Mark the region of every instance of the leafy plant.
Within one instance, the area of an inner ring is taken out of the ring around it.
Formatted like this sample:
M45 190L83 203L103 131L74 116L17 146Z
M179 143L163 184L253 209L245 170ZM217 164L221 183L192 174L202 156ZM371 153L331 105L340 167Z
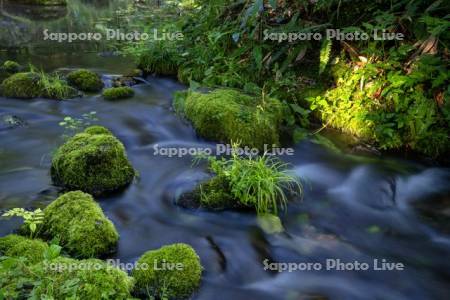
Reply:
M28 211L22 208L13 208L2 215L2 217L8 217L6 218L15 217L20 217L24 219L24 224L27 225L30 232L30 238L34 238L38 225L43 223L44 216L44 212L40 209L37 209L33 211Z
M288 199L287 193L302 193L302 188L301 184L297 178L288 173L286 164L265 154L257 157L242 157L237 154L238 145L234 144L231 158L227 159L223 158L219 159L213 156L208 157L210 168L219 178L223 178L228 183L232 196L244 206L255 207L258 214L277 213L279 208L286 210Z

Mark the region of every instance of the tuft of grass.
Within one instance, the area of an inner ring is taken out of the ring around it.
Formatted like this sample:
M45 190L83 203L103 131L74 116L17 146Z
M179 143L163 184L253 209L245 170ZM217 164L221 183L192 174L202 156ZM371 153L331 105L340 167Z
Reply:
M230 193L242 206L254 207L259 215L271 213L278 214L279 209L286 210L288 201L288 193L295 193L302 194L302 186L300 180L289 173L287 164L265 154L257 157L242 157L237 154L234 150L231 159L209 157L210 169L226 182L227 181ZM208 192L200 194L202 198L208 198ZM206 199L201 199L202 204L208 201ZM232 146L236 149L237 145Z

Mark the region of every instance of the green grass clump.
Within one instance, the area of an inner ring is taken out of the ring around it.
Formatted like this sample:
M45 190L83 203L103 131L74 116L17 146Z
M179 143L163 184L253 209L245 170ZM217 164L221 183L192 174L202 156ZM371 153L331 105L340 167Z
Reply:
M56 151L52 161L51 175L55 183L62 186L70 190L81 190L96 195L102 194L114 191L124 187L130 183L134 178L135 172L127 158L125 149L122 143L116 138L105 128L99 126L95 126L86 129L85 131L76 135L70 139Z
M176 75L177 73L179 62L180 60L179 55L174 45L170 44L166 45L165 43L153 43L144 53L140 54L138 64L138 68L149 74L168 75Z
M123 300L132 298L131 294L134 284L133 279L124 272L107 264L99 259L78 260L61 257L31 265L24 263L20 257L18 258L9 258L0 262L0 268L2 272L0 279L0 289L5 299L90 299L95 300L112 299Z
M50 240L55 238L59 239L59 243L67 252L76 257L81 258L87 258L100 257L109 254L115 250L119 236L113 224L104 214L101 208L90 195L79 191L75 191L64 194L47 206L44 211L44 221L40 230L40 235Z
M113 88L108 88L103 91L103 97L108 100L123 99L129 98L133 96L134 95L134 91L132 88L128 87L117 87Z
M136 279L136 292L143 295L156 297L162 299L182 299L189 298L199 287L201 278L202 268L199 257L193 248L189 245L180 243L166 246L156 250L149 251L142 255L138 261L136 269L132 272L132 276ZM179 264L179 269L164 269L163 262L167 264Z
M99 75L91 71L84 69L73 71L68 74L67 77L68 82L79 90L87 92L97 92L102 89L104 85Z
M22 257L26 258L29 263L36 263L44 260L44 252L48 249L48 245L44 242L38 239L31 239L17 235L13 234L0 238L0 256L17 257Z
M263 149L265 145L279 145L280 141L279 133L283 117L283 106L278 100L270 98L260 97L253 97L231 89L219 89L206 94L195 92L190 92L185 95L178 95L174 103L175 110L191 121L198 134L203 137L212 140L220 142L229 143L232 141L240 141L241 145Z
M40 76L40 84L43 90L42 96L46 98L52 99L56 99L61 100L76 97L78 93L75 89L68 85L66 81L61 78L59 74L53 75L49 75L41 71Z
M219 160L214 157L209 158L210 169L217 175L210 180L200 185L198 189L200 192L200 204L205 207L210 208L216 208L221 207L225 208L244 207L254 208L258 214L277 213L279 208L284 210L287 206L288 198L287 193L296 193L301 194L302 188L299 180L287 172L287 165L277 160L264 155L257 157L251 157L247 158L238 156L234 150L233 155L230 159L223 158Z

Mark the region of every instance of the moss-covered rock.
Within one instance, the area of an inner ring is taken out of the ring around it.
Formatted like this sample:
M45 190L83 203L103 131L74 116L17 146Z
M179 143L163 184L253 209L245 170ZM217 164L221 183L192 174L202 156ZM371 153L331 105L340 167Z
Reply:
M32 266L24 267L18 260L15 265L11 260L6 269L3 270L0 282L0 289L6 299L89 299L95 300L112 299L122 300L127 299L131 299L131 293L135 281L124 272L107 264L102 261L94 259L84 260L78 260L60 257L53 260L41 262Z
M21 73L17 73L9 77L2 82L0 89L3 96L13 98L19 98L26 99L38 97L42 95L44 91L40 76L38 73L30 72L23 72Z
M22 236L11 234L10 235L0 238L0 256L19 257L25 257L29 263L36 263L42 261L44 258L45 251L48 249L48 245L41 240L37 239L30 239Z
M104 85L99 75L91 71L84 69L73 71L67 75L67 79L69 83L77 88L82 91L89 92L97 92L102 89Z
M132 97L134 95L134 91L132 88L123 86L125 87L121 87L109 88L105 89L102 94L105 99L109 100L124 99Z
M105 128L99 126L95 126L87 129L82 133L77 134L69 140L56 151L52 161L51 175L55 183L64 187L70 190L74 190L78 189L96 195L114 191L127 186L134 178L135 172L127 158L124 145Z
M8 60L3 63L2 69L9 73L13 74L18 72L22 70L23 68L20 64L14 61Z
M37 97L42 97L50 99L59 99L59 100L77 97L78 93L75 89L71 87L63 80L56 76L43 73L27 72L21 72L13 75L4 80L1 85L0 88L1 93L6 97L26 99L29 99ZM10 65L11 69L14 67Z
M114 252L116 248L119 236L113 224L104 214L101 208L90 195L79 191L73 191L65 194L61 196L44 209L44 221L40 230L40 234L47 239L51 239L58 238L60 244L67 252L76 257L85 258L100 257Z
M190 246L186 244L173 244L161 248L157 250L152 250L145 253L138 261L135 269L132 274L136 281L136 290L138 294L146 295L150 294L155 297L165 297L169 299L181 299L190 297L199 287L201 278L202 268L199 258L194 249Z
M234 90L228 89L221 89L205 94L195 92L191 92L184 95L179 94L174 101L175 110L191 121L198 134L203 137L220 142L229 143L239 141L241 145L263 149L265 145L279 145L280 141L280 131L282 123L283 107L281 103L277 100L269 98L263 99L249 96Z
M8 0L9 2L13 2L17 4L35 5L44 6L63 6L67 5L67 1L65 0Z

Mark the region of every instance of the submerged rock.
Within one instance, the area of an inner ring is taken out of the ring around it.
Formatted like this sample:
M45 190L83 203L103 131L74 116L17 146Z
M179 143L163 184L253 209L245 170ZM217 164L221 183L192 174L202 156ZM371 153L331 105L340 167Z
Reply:
M114 191L127 186L134 178L135 172L128 159L123 144L116 138L112 134L108 129L100 126L93 126L88 128L82 133L77 134L69 140L57 150L53 158L51 172L52 178L55 183L70 190L81 190L96 195Z
M44 209L44 221L40 232L42 236L48 239L58 238L60 244L67 252L76 257L83 258L101 257L114 252L116 248L119 236L113 224L104 214L101 208L90 195L79 191L73 191L65 194L59 197Z
M166 246L156 250L152 250L147 252L141 256L137 263L137 268L133 270L132 275L136 281L136 290L137 294L141 295L159 297L164 296L165 299L183 299L188 298L199 288L201 279L202 268L199 257L193 248L189 245L180 243Z
M27 123L20 118L16 116L7 114L8 115L0 115L0 130L12 129L18 127L23 127L27 125Z
M192 92L185 94L178 94L174 102L174 107L176 111L191 121L197 133L202 137L219 142L228 143L239 141L241 145L263 149L265 145L280 145L280 131L282 123L283 113L283 106L278 100L269 98L263 99L247 95L231 89L220 89L206 94L196 92Z
M111 88L108 88L104 90L102 94L105 99L109 100L124 99L132 97L134 95L134 91L132 88L128 87L115 87Z
M104 84L101 79L99 75L91 71L84 69L73 71L68 74L67 77L68 82L79 90L87 92L98 92L103 88Z

